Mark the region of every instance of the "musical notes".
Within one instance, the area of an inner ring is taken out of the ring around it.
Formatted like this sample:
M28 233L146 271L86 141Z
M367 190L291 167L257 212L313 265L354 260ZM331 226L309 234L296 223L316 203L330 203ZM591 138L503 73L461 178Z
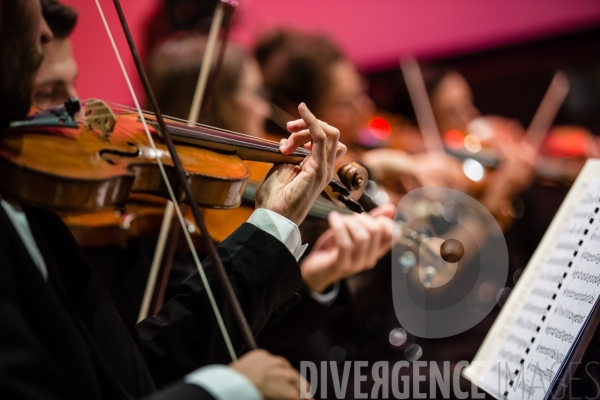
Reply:
M560 282L556 287L556 293L548 304L550 312L543 317L537 333L531 339L537 345L525 355L522 362L525 366L515 379L531 383L540 378L552 384L544 391L533 385L535 392L528 398L533 399L543 399L564 369L565 354L570 354L572 348L585 325L594 305L600 296L600 255L597 251L598 245L592 238L600 234L600 218L593 218L598 212L600 205L600 199L596 193L600 193L600 184L594 179L587 188L587 194L579 205L579 212L572 215L587 219L586 228L577 240L577 249L570 248L573 252L573 257L562 274ZM510 399L523 398L520 391L510 391L506 397ZM595 198L598 202L588 201Z
M555 313L568 319L578 323L582 323L586 317L585 315L575 313L569 309L562 308L560 305L556 308Z
M580 302L585 303L592 304L595 299L593 295L582 293L577 292L573 290L567 290L569 289L565 290L563 295L564 297L573 299Z
M592 262L597 264L600 263L600 254L596 254L588 252L584 252L582 256L583 259L587 261ZM598 283L598 281L599 280L594 280L594 283ZM596 275L595 279L598 277Z
M523 319L524 318L519 318L516 322L516 324L518 324L522 326L524 328L534 332L537 332L538 327L539 329L539 324L533 323L532 321Z
M547 264L556 266L563 267L568 264L571 260L571 258L565 258L553 257L548 260Z
M536 288L531 291L531 295L534 296L538 296L545 299L550 299L555 295L556 291L552 290L548 290L543 288ZM566 265L569 261L566 262L561 265Z
M530 373L531 372L536 375L541 377L545 380L549 382L554 374L552 370L546 368L544 370L537 365L534 365L530 364L527 369Z
M600 239L600 161L590 160L578 178L516 286L474 360L479 363L483 362L487 367L467 367L463 373L466 377L495 397L509 400L544 399L562 372L566 359L588 319L591 311L600 296L600 255L598 251ZM496 364L503 367L493 369ZM508 383L503 377L509 376Z
M507 337L507 341L517 345L517 347L523 348L527 348L529 346L529 342L528 342L520 337L514 335L510 335Z
M557 248L567 250L572 250L574 251L578 249L579 248L579 244L575 242L568 242L566 243L559 243L557 244Z
M562 341L569 342L567 343L572 343L574 339L574 336L562 330L552 327L548 327L544 330L547 334L555 337Z
M546 306L538 306L534 305L536 304L526 303L523 308L526 311L528 311L534 314L539 314L537 315L543 316L546 312L547 311ZM522 320L522 317L518 319Z
M554 283L560 283L563 281L563 277L562 274L543 273L540 278L540 279L548 281ZM563 264L563 268L564 266L566 264Z
M564 360L564 354L552 348L540 345L538 345L536 349L540 354L543 354L557 361L562 363Z

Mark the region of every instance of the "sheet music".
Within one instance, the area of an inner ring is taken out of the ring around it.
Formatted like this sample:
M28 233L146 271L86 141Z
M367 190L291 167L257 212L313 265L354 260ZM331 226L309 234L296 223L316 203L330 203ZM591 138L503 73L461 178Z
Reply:
M554 301L548 304L549 310L542 319L538 334L532 337L533 342L530 351L524 359L521 370L513 382L514 391L508 391L507 399L543 399L554 383L563 367L563 361L569 358L570 351L580 335L583 327L592 311L600 294L600 219L600 201L597 195L587 204L592 206L594 210L588 217L589 222L584 228L585 239L581 240L577 250L574 250L574 260L569 262L561 283L557 285L557 293ZM597 186L598 180L590 188Z
M514 290L471 365L463 371L466 377L496 398L521 399L542 399L553 383L563 361L568 357L571 347L576 341L582 327L600 295L600 253L600 239L598 206L600 206L600 165L599 160L590 160L576 181Z

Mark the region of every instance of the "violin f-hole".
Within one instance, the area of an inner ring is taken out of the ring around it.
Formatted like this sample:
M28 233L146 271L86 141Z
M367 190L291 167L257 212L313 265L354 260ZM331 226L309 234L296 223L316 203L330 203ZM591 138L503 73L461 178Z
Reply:
M121 150L113 149L104 149L99 151L99 156L107 162L112 165L116 164L115 158L122 158L120 157L133 158L140 156L140 150L135 144L127 142L127 145L131 146L133 149L129 152Z

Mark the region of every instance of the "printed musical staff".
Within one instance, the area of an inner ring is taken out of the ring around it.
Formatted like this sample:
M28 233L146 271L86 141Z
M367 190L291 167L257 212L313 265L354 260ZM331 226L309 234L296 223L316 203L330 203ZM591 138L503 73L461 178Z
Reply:
M466 377L495 397L511 400L544 399L563 369L566 358L588 320L591 311L600 296L600 255L598 251L600 239L600 161L595 160L588 162L570 192L512 293L474 360L478 362L483 361L487 367L467 367L463 373ZM508 382L503 377L510 375Z

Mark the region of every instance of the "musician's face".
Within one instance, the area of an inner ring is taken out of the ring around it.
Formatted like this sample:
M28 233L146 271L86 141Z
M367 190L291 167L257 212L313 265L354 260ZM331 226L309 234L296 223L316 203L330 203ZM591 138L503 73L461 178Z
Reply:
M4 0L1 6L0 25L0 94L0 126L4 126L11 121L25 117L30 107L35 74L43 59L43 45L52 39L52 34L42 15L39 0Z
M254 59L250 58L245 61L244 66L238 87L233 96L232 101L231 118L228 119L231 123L230 129L253 136L262 136L264 132L265 119L269 116L270 108L264 97L263 88L263 80L261 71L257 63Z
M473 103L473 94L469 85L465 78L457 72L450 72L443 78L431 94L431 101L433 110L439 127L440 133L444 133L450 130L458 130L462 132L467 132L467 126L471 121L479 116L479 112L475 107Z
M365 91L365 86L362 78L354 66L349 61L342 60L333 65L330 72L330 85L328 90L324 97L319 104L316 116L339 129L342 141L351 142L357 140L358 132L368 116L374 112L374 104Z
M77 97L75 86L78 70L77 64L73 56L71 41L68 39L55 39L44 46L45 57L43 62L37 73L33 97L33 101L40 109L48 109L56 106L63 105L65 101L72 97Z

